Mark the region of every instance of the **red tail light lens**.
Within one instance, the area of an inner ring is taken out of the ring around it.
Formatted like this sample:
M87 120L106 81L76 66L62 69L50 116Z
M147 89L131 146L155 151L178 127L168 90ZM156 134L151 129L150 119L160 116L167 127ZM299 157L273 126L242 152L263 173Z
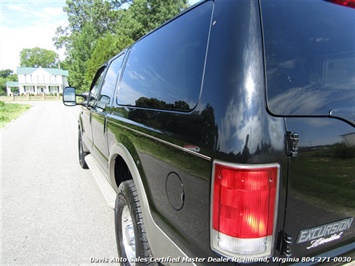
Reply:
M344 6L349 7L355 8L355 0L327 0L325 1L340 5Z
M238 165L215 162L214 167L213 189L212 202L212 230L211 232L212 248L226 256L263 256L271 255L271 247L273 243L276 214L279 172L279 165L275 164L261 165Z

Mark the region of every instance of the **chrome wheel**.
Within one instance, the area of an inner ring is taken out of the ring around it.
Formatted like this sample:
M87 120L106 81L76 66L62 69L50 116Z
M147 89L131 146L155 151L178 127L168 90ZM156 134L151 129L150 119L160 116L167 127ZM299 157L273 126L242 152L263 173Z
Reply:
M126 204L123 208L122 213L122 232L123 245L127 258L131 265L135 265L134 259L136 258L136 249L135 236L132 218L130 212L130 211L127 205Z

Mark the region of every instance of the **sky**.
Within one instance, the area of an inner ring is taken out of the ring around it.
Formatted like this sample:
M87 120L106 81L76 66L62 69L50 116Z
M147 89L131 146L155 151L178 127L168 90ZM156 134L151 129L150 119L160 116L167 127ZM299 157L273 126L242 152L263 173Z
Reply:
M20 51L25 48L31 48L38 47L54 51L59 54L60 60L65 60L64 49L57 50L54 45L52 39L55 35L56 29L60 26L64 27L68 25L67 16L63 9L65 5L65 0L0 0L0 70L6 69L10 69L16 72L16 68L20 65ZM188 0L191 5L200 0Z
M52 39L55 35L57 27L68 25L67 16L63 9L66 0L0 0L0 69L12 69L14 73L20 62L20 51L25 48L31 48L38 47L54 51L60 55L60 59L64 59L64 51L59 51L54 47Z

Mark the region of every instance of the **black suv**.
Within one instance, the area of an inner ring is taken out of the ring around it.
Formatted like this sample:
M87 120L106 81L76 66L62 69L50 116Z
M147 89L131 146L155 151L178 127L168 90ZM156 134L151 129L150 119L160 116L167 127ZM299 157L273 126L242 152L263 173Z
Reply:
M332 262L340 264L353 263L355 244L355 129L355 3L348 0L216 0L200 2L139 40L130 47L110 60L97 71L88 95L81 95L84 99L79 119L79 154L81 167L90 169L97 180L110 206L115 209L115 221L119 260L125 265L158 263L162 264L253 263L267 262L271 264ZM75 88L66 88L63 99L66 105L77 105Z

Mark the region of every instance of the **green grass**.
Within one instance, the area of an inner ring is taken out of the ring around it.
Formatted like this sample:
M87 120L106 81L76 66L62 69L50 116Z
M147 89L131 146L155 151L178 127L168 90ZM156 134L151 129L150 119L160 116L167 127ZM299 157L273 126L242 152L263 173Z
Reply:
M1 101L0 102L0 128L2 128L8 123L12 120L16 119L17 118L23 113L28 110L31 106L29 105L19 104L9 103L5 103Z
M354 172L355 158L351 156L342 159L336 156L338 152L335 147L329 147L327 152L334 150L334 156L330 156L327 154L310 154L310 156L301 156L294 161L292 165L295 176L292 180L292 187L305 195L317 198L321 201L330 206L336 206L355 209L355 203L354 199L355 191Z

